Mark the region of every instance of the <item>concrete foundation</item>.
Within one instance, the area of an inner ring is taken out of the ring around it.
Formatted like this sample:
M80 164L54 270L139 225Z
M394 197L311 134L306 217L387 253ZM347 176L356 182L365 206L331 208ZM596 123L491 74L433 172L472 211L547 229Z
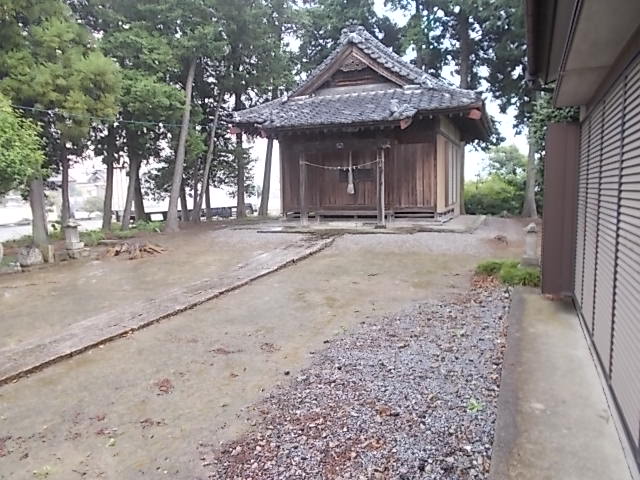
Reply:
M595 364L582 331L577 315L570 304L548 300L533 290L519 290L515 293L509 319L507 345L503 370L491 472L491 480L631 480L631 461L627 461Z

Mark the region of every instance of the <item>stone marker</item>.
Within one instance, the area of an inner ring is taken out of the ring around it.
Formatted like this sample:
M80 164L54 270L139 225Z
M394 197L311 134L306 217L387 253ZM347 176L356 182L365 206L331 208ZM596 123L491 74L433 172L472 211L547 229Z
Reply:
M41 251L37 247L33 246L26 246L28 247L23 247L18 250L17 261L22 267L26 267L30 266L37 265L44 263L44 259Z
M65 238L65 248L68 254L69 258L77 259L81 257L84 247L84 243L80 241L80 239L78 227L78 223L71 220L63 227Z
M525 236L525 251L524 255L521 260L521 264L525 266L539 266L538 247L538 243L537 228L535 223L531 223L526 227L524 228Z

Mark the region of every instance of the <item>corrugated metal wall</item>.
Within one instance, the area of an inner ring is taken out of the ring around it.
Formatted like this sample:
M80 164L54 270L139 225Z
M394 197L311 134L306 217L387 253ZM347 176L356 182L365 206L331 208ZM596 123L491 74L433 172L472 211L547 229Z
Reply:
M629 68L600 103L594 107L581 126L580 161L578 171L577 225L574 294L586 327L592 338L630 438L636 450L636 457L640 462L640 58Z

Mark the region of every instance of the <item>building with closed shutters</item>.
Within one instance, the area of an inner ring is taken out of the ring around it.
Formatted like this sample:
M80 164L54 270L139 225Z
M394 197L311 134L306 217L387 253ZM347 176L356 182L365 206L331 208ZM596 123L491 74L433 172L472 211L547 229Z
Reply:
M559 106L577 106L581 108L579 124L555 124L550 127L547 139L545 173L545 203L561 207L545 210L543 248L543 290L547 293L572 295L597 357L631 454L640 463L640 0L525 0L528 50L528 72L531 80L542 86L554 86L554 105Z

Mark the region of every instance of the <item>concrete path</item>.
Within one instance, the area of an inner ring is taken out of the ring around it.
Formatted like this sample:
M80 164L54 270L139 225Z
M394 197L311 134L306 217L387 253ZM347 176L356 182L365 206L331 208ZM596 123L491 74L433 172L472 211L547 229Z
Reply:
M0 349L0 385L88 349L112 340L194 307L212 299L246 285L255 280L308 257L322 250L332 243L333 239L300 241L256 256L226 272L212 278L193 283L185 287L169 289L160 296L151 300L136 302L114 310L87 318L68 327L63 333L50 337L39 337L10 348Z
M491 475L494 480L631 480L630 471L606 399L598 374L576 314L572 307L562 302L550 301L533 291L519 290L514 294L509 321L507 342L500 394Z

